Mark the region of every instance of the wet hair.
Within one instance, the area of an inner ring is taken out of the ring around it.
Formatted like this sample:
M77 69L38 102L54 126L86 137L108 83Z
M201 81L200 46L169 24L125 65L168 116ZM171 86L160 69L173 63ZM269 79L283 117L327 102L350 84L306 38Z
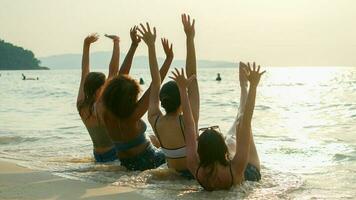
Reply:
M163 85L160 91L159 97L161 102L161 106L165 109L166 113L169 113L177 111L181 104L180 97L179 89L175 81L169 81Z
M105 74L104 74L100 72L91 72L86 76L84 84L84 100L83 100L80 102L78 102L77 107L80 114L81 115L82 114L82 110L84 107L88 107L89 109L89 114L87 118L89 118L92 114L93 110L93 106L96 100L96 94L97 90L101 88L104 84L106 79Z
M228 148L225 142L223 135L219 132L213 129L210 129L206 130L199 136L198 141L198 153L200 161L200 165L203 167L212 167L212 172L215 165L215 164L219 163L220 164L226 166L229 164L229 153Z
M110 80L105 88L102 95L103 101L104 106L113 114L120 119L124 119L130 117L136 107L138 96L140 91L140 87L138 83L128 75L120 75Z

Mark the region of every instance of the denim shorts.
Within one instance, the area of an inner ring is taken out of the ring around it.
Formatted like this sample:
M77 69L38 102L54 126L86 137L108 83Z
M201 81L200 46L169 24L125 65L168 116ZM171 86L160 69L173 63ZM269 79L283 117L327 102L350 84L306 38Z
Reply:
M187 169L188 170L177 171L181 177L185 178L189 180L195 179L194 175Z
M132 171L137 171L137 170L141 171L149 169L153 169L158 167L166 162L165 157L162 151L157 149L151 144L149 144L143 152L135 156L127 158L120 159L121 165Z
M96 153L95 151L93 152L94 156L96 162L110 162L114 161L118 159L117 155L117 151L115 147L113 147L113 148L104 153Z
M244 177L246 181L259 181L261 179L261 175L259 170L254 166L250 164L248 164L244 172Z

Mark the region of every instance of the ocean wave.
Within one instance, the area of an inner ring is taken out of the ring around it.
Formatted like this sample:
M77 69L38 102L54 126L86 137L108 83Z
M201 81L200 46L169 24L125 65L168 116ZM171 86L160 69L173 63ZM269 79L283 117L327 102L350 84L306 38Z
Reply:
M70 129L72 129L80 127L81 126L68 126L64 127L58 127L57 129L65 130Z
M333 158L335 162L336 161L338 162L343 161L341 162L348 161L356 161L356 150L352 150L354 151L351 151L347 153L338 153L334 154Z
M33 142L39 140L39 138L33 137L29 137L13 136L0 136L0 144L4 145L7 144L17 144L25 142Z
M272 108L270 106L262 105L256 105L255 108L257 110L267 110Z
M283 86L287 87L296 86L304 86L305 84L306 83L301 83L295 82L297 83L278 83L268 84L266 85L270 87L271 85L272 87L275 86Z

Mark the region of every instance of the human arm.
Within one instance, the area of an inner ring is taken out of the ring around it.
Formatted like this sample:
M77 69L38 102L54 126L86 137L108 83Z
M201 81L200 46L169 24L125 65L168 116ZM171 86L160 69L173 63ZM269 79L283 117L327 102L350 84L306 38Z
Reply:
M250 85L244 112L244 114L239 124L236 125L236 153L232 161L236 177L240 183L243 179L244 171L248 163L248 159L250 148L250 141L252 137L251 134L251 122L255 105L256 94L257 88L260 78L264 72L260 73L260 66L256 67L255 63L253 65L253 70L248 63L247 74L247 78L250 83Z
M82 60L82 68L80 85L77 98L77 109L78 107L78 103L83 101L85 97L84 90L84 83L87 75L89 74L90 70L89 55L90 49L90 45L95 42L99 39L99 35L95 33L96 34L91 34L84 39L83 49Z
M151 85L145 92L138 102L137 105L137 106L132 116L130 116L134 119L140 119L146 112L149 106L149 100L151 88ZM160 73L161 81L163 81L167 74L173 59L174 55L173 56L173 51L165 51L166 55L166 58L161 68L160 69Z
M186 46L187 50L186 61L186 73L187 77L189 77L193 75L197 76L197 67L196 56L194 40L195 34L195 20L190 21L190 16L185 14L182 14L181 19L182 17L182 22L186 36ZM193 115L196 126L197 125L199 120L200 104L200 99L198 83L197 79L195 79L188 88L188 97L190 101Z
M129 74L131 68L134 55L137 48L141 40L139 36L137 34L137 26L134 26L134 27L130 29L130 31L131 45L129 50L125 57L120 69L119 74Z
M237 129L236 127L241 121L242 116L245 109L246 99L247 101L248 90L247 85L248 87L248 82L246 73L244 73L244 70L247 70L247 65L241 62L239 64L239 75L240 95L240 101L236 116L234 121L227 133L227 135L226 142L229 148L230 154L231 152L233 156L236 152L236 133Z
M176 81L179 89L183 114L184 128L184 135L186 143L187 166L191 173L195 175L195 173L198 167L199 161L197 151L197 143L196 134L197 130L192 111L190 104L189 98L187 92L187 88L193 82L196 77L193 75L187 79L185 78L183 68L180 73L176 68L174 73L173 71L173 77L169 77Z
M110 79L114 76L117 75L119 66L120 52L120 47L119 42L120 44L120 39L118 36L114 35L109 35L105 34L105 37L112 39L113 43L113 48L112 57L109 66L109 70L108 79Z
M151 124L154 124L157 117L158 116L162 114L159 108L159 93L161 85L162 80L160 80L159 86L156 86L155 90L154 88L153 81L152 82L150 88L149 108L148 109L148 118ZM173 47L171 43L169 46L169 41L166 39L162 38L161 40L164 51L168 59L166 59L164 64L162 65L166 65L170 66L173 56ZM153 77L152 76L152 81L153 79Z
M148 118L151 125L154 123L154 119L158 116L162 114L159 108L159 94L161 83L161 78L159 72L156 54L155 46L156 32L155 27L153 30L153 34L151 31L148 22L147 24L147 30L141 23L141 29L139 29L139 30L142 35L141 37L146 44L147 44L149 57L149 62L151 77L152 81L150 87L149 101L148 114ZM163 39L162 42L163 44Z

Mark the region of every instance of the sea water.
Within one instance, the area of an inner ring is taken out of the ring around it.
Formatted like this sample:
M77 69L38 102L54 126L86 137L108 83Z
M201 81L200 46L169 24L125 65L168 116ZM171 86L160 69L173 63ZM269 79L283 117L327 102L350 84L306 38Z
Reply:
M259 86L252 125L254 137L262 165L262 180L258 182L246 182L241 186L226 191L206 192L193 180L184 180L164 165L158 169L141 172L128 172L117 162L106 164L95 164L93 161L91 140L76 110L76 100L80 78L81 70L19 71L0 71L0 158L11 161L30 168L49 171L57 175L74 179L134 187L145 197L155 199L234 199L238 198L253 199L259 198L268 199L339 199L356 199L356 68L348 67L269 67ZM237 110L240 95L237 68L201 68L198 73L201 101L200 126L219 125L222 132L227 132L234 120ZM141 87L143 91L149 86L149 70L145 68L133 68L132 75L138 79L142 77L147 83ZM28 77L40 77L35 81L22 81L21 72ZM222 81L218 82L214 80L217 73L221 73ZM153 134L150 127L147 132ZM143 118L147 123L147 116Z

